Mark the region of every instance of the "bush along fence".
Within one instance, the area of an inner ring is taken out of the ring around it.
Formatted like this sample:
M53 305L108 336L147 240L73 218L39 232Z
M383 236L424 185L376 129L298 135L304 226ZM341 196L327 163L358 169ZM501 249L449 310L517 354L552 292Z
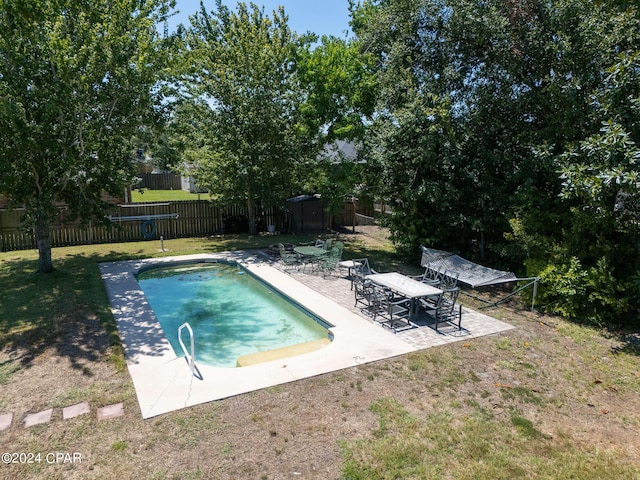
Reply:
M138 203L116 205L108 212L109 226L94 222L83 224L79 221L69 221L66 207L60 207L56 222L50 226L51 246L56 247L105 243L111 243L158 239L162 237L166 239L205 236L226 233L240 233L248 230L248 220L246 208L241 207L221 208L206 200ZM37 248L33 232L24 228L20 220L25 210L0 210L0 251L19 250ZM285 225L285 213L272 209L266 209L261 212L257 228L262 231L266 230L266 225L275 225L277 229L283 229Z

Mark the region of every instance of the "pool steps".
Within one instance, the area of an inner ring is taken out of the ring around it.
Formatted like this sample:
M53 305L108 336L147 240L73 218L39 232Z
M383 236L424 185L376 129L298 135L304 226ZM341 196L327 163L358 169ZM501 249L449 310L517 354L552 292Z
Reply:
M316 340L285 347L244 355L237 358L237 367L244 367L295 356L321 349L331 343L330 338L324 338Z

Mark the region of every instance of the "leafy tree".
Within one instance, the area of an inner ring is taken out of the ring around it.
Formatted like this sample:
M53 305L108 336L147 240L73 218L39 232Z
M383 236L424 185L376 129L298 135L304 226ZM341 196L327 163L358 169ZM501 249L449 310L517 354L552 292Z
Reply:
M103 191L119 196L132 177L131 157L133 149L132 140L154 116L156 86L167 55L161 52L162 42L156 29L156 22L166 15L174 2L166 0L85 1L61 0L1 0L0 5L0 54L2 61L0 80L0 164L4 175L0 176L0 192L7 195L13 205L25 206L27 223L34 229L39 251L39 271L46 272L53 270L49 230L59 205L63 204L86 221L93 217L104 218Z
M549 267L556 279L568 272L576 272L575 281L588 286L566 306L565 312L580 312L591 318L618 317L633 303L615 288L603 288L608 278L628 287L629 264L623 269L613 252L623 246L624 257L635 252L637 219L631 213L635 205L637 121L633 99L637 89L635 60L624 64L616 58L622 52L634 51L640 42L639 14L634 2L590 2L583 0L526 1L424 0L367 0L354 7L353 27L362 50L376 55L379 87L376 120L367 141L371 159L375 160L384 178L381 193L398 202L390 227L397 243L413 255L420 241L473 256L491 255L491 261L516 269L529 268L534 275ZM565 291L574 287L558 281ZM629 199L622 210L620 198ZM610 268L612 276L601 274Z
M607 70L608 74L603 83L593 94L593 117L601 122L601 129L568 146L566 151L554 158L561 173L562 183L561 197L570 208L570 221L559 257L551 260L544 273L546 277L557 280L543 293L550 299L556 311L569 308L577 315L599 322L613 318L619 320L634 310L638 321L640 286L637 281L640 274L640 253L637 239L640 234L640 145L640 60L637 51L621 55L616 63ZM557 301L563 294L561 278L582 286L582 297L561 303ZM561 270L572 262L571 275ZM559 268L561 275L555 274Z
M612 220L622 226L635 227L640 199L640 110L640 52L630 52L619 57L619 61L608 69L609 74L599 89L594 92L592 104L595 108L593 115L602 122L598 133L594 133L578 143L558 157L558 163L562 170L563 188L562 195L567 198L575 197L580 199L580 204L591 215L599 217L616 217Z
M557 76L551 83L555 98L562 98L562 124L554 124L555 130L564 135L547 135L543 146L535 149L535 161L553 173L553 197L541 187L528 190L519 205L517 216L523 223L518 239L526 249L529 267L544 278L541 299L553 311L591 322L628 322L640 319L638 312L638 219L637 210L638 80L637 46L639 41L640 15L637 6L602 2L595 7L589 3L566 1L557 11L564 25L574 26L562 32L564 69L556 68ZM570 130L566 125L579 126Z
M501 154L509 143L518 122L513 100L498 107L496 100L511 94L507 80L509 73L496 60L503 58L509 44L505 20L494 5L479 6L474 2L453 0L445 3L428 1L412 2L404 1L366 2L355 16L354 27L364 50L377 55L380 89L377 118L372 133L369 156L382 166L384 187L381 194L397 202L391 222L393 237L408 252L417 252L416 245L421 241L469 252L474 244L479 245L479 253L483 253L483 245L501 238L501 232L507 225L501 211L512 183L510 177L516 158Z
M374 56L361 54L357 41L327 36L322 36L320 44L312 48L308 47L301 52L298 64L299 75L307 93L302 109L303 120L306 130L317 137L316 144L318 148L316 162L308 162L308 172L304 186L305 190L321 194L329 214L335 214L343 209L346 196L356 194L363 196L362 186L366 178L366 165L356 158L341 155L338 142L343 142L357 150L362 142L374 111L377 85L375 81Z
M273 205L296 192L298 181L297 164L309 156L313 143L301 121L301 105L304 95L296 70L298 52L309 40L290 31L283 7L279 8L270 18L256 4L239 3L235 13L217 1L217 11L210 13L203 7L194 19L186 37L189 53L185 83L194 102L200 105L196 108L206 116L193 119L194 124L204 135L199 135L202 142L193 158L197 163L195 174L200 184L208 186L215 200L235 203L242 200L248 205L250 233L256 232L256 209L259 203Z
M302 50L298 62L298 69L301 81L308 93L302 108L305 122L310 131L320 134L325 142L330 142L337 138L342 139L361 139L364 135L367 123L374 114L377 86L375 79L375 59L372 55L362 54L358 42L330 36L323 36L319 45Z

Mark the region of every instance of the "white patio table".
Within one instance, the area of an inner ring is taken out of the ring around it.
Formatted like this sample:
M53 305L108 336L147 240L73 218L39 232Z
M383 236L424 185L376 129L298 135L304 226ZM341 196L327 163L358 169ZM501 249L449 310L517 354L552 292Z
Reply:
M433 286L418 281L397 272L391 272L387 273L372 274L365 277L372 282L380 286L385 287L411 300L411 305L409 317L414 319L417 314L417 300L421 298L440 295L443 291Z

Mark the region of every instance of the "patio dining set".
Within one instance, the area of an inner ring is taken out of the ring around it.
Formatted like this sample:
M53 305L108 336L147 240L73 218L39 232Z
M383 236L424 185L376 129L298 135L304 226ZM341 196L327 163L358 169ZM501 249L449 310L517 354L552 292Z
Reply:
M432 320L431 324L437 332L440 325L444 323L455 326L461 331L462 309L457 302L460 289L457 285L458 274L451 271L426 268L424 274L417 276L408 276L397 272L377 273L371 269L367 259L357 259L352 261L358 265L353 268L352 284L355 297L355 306L361 306L361 311L395 332L402 329L412 328L417 320L425 315Z
M332 239L318 240L312 244L299 245L288 249L282 244L278 244L281 263L284 269L293 269L307 273L321 272L323 276L347 268L355 298L355 307L359 307L361 312L394 332L415 327L418 322L428 318L428 324L438 331L439 325L446 324L456 327L461 331L462 308L457 302L459 293L458 280L458 273L449 270L427 267L420 276L408 276L397 272L379 273L372 269L366 257L342 261L343 243Z
M291 250L287 250L283 244L278 244L281 262L285 269L292 269L301 270L306 273L309 272L319 272L325 275L334 273L339 267L342 257L344 245L342 241L335 241L331 238L326 240L317 240L312 244L303 244L296 246Z

